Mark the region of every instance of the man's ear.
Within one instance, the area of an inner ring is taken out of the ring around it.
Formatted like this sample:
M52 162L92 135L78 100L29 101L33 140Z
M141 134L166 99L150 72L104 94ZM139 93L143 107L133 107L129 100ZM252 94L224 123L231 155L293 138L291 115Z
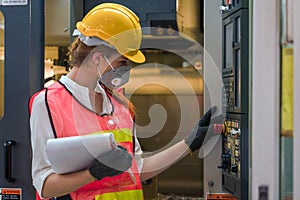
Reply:
M92 57L93 62L97 65L100 63L102 57L102 53L100 52L95 52Z

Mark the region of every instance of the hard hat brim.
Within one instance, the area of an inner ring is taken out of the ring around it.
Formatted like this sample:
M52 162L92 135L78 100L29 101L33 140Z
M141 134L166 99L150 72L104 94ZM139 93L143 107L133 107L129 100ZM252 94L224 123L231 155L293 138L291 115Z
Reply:
M124 53L126 54L121 54L130 60L131 61L137 63L142 63L146 61L144 60L146 60L144 55L139 49L135 55L131 55Z

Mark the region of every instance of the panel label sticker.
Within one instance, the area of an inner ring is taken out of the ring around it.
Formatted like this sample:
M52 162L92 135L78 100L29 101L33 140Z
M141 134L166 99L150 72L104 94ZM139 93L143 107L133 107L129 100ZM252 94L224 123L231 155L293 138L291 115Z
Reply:
M238 199L233 196L233 195L225 193L210 193L206 194L206 200L236 200Z
M2 1L0 0L1 4L1 5L6 6L13 6L24 5L28 5L28 0L2 0Z
M22 189L20 188L0 188L0 200L22 200Z

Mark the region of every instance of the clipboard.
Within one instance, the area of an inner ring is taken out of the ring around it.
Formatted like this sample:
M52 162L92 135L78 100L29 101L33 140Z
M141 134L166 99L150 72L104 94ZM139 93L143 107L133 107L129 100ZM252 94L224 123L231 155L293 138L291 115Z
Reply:
M93 160L103 154L117 147L114 137L112 133L106 133L102 134L93 134L81 136L73 136L69 137L61 138L48 139L46 147L47 154L51 165L55 172L59 174L63 174L82 170L88 167Z

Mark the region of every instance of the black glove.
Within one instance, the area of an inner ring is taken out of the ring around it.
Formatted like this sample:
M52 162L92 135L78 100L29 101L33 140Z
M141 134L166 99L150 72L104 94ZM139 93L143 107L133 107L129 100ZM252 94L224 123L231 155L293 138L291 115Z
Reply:
M116 148L100 156L96 159L93 161L92 165L88 169L90 173L95 179L99 180L105 177L110 177L118 175L122 173L130 168L132 164L132 157L123 146L118 146L118 148Z
M187 136L184 140L185 142L189 147L191 151L194 151L198 149L202 146L203 142L208 131L211 119L211 117L215 112L218 109L216 108L218 107L214 106L210 108L198 122L192 131L189 136Z

